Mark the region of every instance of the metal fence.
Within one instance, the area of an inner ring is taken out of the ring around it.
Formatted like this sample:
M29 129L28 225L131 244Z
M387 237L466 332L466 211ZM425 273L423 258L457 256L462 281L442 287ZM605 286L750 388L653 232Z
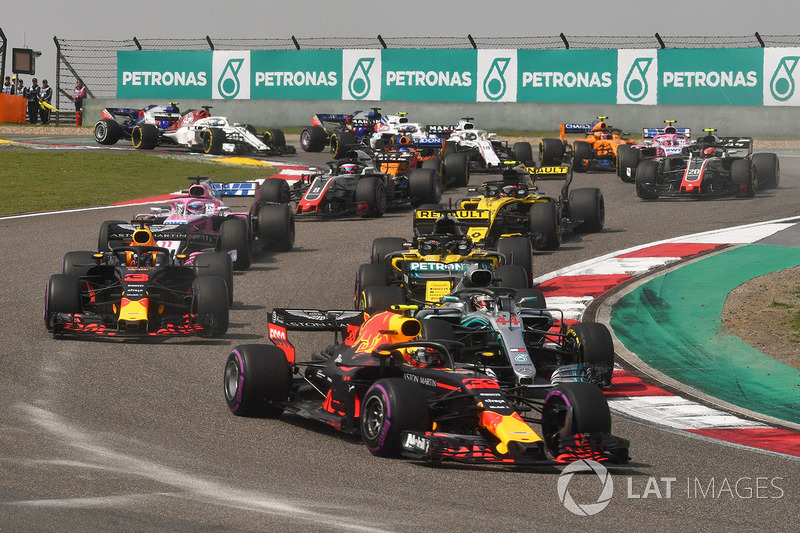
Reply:
M60 109L63 103L66 108L71 100L71 92L78 78L82 79L88 90L89 98L114 98L116 94L116 51L123 50L307 50L342 49L579 49L728 48L755 47L789 47L800 46L800 35L763 36L756 33L750 36L693 37L689 36L673 37L660 35L632 37L606 36L567 36L563 34L556 36L516 37L478 37L470 35L458 37L328 37L272 39L199 38L195 39L139 39L135 37L129 40L71 40L54 38L56 49L56 107Z

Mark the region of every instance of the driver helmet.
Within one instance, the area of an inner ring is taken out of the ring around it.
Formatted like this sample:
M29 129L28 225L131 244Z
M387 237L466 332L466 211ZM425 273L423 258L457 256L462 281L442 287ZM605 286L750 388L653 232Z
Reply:
M473 141L477 139L477 135L474 133L470 132L465 135L466 140L471 141Z
M205 211L205 206L203 202L195 201L196 202L191 202L187 204L186 209L188 213L193 214L203 214Z
M706 158L710 158L715 156L716 152L715 148L711 147L710 147L703 149L703 157Z
M355 174L356 172L357 165L352 163L345 163L347 164L342 164L340 168L340 174Z
M488 313L494 310L494 302L493 298L489 295L485 294L477 294L472 297L472 304L476 311L480 311Z
M399 149L398 147L398 152L408 152L409 150L409 148L405 147L400 147Z
M518 189L516 185L506 185L502 187L500 192L500 196L506 196L511 197L515 196Z

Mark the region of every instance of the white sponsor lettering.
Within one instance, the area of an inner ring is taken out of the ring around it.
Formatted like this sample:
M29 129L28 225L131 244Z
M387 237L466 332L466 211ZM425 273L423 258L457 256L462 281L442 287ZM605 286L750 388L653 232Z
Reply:
M324 72L324 71L317 72L299 71L292 72L286 71L278 72L255 72L255 87L291 87L314 86L335 86L338 82L338 77L337 72L333 71Z
M138 71L123 71L122 76L122 86L207 86L207 73L202 71L198 72L160 72Z
M714 71L706 72L696 71L694 72L664 72L662 78L662 86L667 87L683 88L700 87L755 87L758 83L758 75L756 71Z
M468 71L460 72L438 71L386 71L386 86L432 87L470 87L472 84L472 73Z
M595 87L611 87L613 83L612 72L522 72L522 87L528 87L539 88L543 87L550 88L572 88Z

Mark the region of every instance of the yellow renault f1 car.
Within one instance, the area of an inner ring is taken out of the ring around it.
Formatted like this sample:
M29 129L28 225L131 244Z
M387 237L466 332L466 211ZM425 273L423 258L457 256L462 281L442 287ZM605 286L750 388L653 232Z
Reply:
M480 195L461 199L455 208L418 209L414 216L414 225L416 233L425 233L440 216L447 215L453 217L467 227L465 234L476 243L481 243L488 249L496 249L504 239L514 236L523 236L530 239L534 248L540 250L554 250L560 246L563 233L568 230L583 233L598 232L602 230L605 222L605 207L602 192L593 187L570 190L572 179L572 168L567 165L544 167L517 165L508 165L503 172L502 179L484 182L479 188L471 188L470 192L481 191ZM562 177L565 181L558 197L545 196L538 191L535 179Z
M359 267L355 285L355 308L370 311L386 310L397 304L439 305L442 297L448 294L465 279L469 284L469 273L476 268L495 276L505 286L524 289L529 287L532 277L532 247L529 239L518 236L500 240L496 250L489 250L463 234L460 223L454 218L446 215L440 217L434 224L430 233L419 235L409 242L402 238L378 238L373 241L370 262Z

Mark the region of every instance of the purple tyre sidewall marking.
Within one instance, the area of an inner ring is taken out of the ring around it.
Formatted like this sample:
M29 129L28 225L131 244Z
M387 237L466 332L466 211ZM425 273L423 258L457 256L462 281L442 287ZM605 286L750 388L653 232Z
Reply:
M385 413L385 422L378 440L378 446L367 446L370 451L378 451L384 448L383 442L388 431L391 426L391 418L389 396L385 388L379 384L374 384L367 393L368 396L372 391L376 389L380 390L384 399Z
M232 353L236 358L238 364L239 370L239 374L237 392L235 400L236 401L235 405L231 407L231 411L235 413L241 409L242 405L242 397L245 377L244 376L244 366L243 359L241 355L238 350L233 350Z

